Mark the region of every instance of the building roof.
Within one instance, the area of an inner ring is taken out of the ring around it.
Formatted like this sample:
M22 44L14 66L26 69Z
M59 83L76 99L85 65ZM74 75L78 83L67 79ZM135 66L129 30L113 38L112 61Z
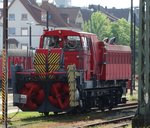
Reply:
M115 20L119 19L124 18L128 21L128 18L130 9L129 8L121 9L116 9L115 7L111 8L107 8L107 5L105 8L99 5L89 5L89 8L94 10L95 11L100 11L108 16L109 19L110 17L110 20Z
M120 19L123 18L125 18L128 22L128 18L130 9L129 8L123 9L110 8L110 9L105 10L110 14Z
M83 9L81 10L84 21L88 21L91 17L92 11L88 9ZM118 18L113 15L112 15L103 9L103 11L101 8L100 12L101 12L107 16L111 21L115 21L119 19L120 18Z
M8 40L8 44L17 44L18 46L19 42L14 38L9 38Z
M31 15L34 19L35 21L42 25L46 24L41 20L42 12L45 11L41 8L39 6L36 2L36 0L20 0L20 1L26 9ZM49 25L54 27L58 26L52 22L49 22ZM11 5L17 0L13 0L9 6L10 9Z
M24 6L29 12L35 20L39 23L41 23L41 14L42 10L37 4L34 0L20 0L21 2Z
M106 11L101 11L106 15L107 15L108 18L112 21L117 21L119 18L111 14Z
M72 22L70 23L75 23L78 13L79 15L80 7L68 7L66 8L59 8L59 9L62 15L63 14L68 14L69 18L69 20Z
M84 21L88 21L90 19L92 12L91 10L87 9L81 9L82 16Z
M49 15L51 15L51 19L49 19L50 21L54 23L59 27L68 27L69 25L65 22L61 16L61 15L58 9L55 5L51 4L46 1L43 1L41 6L40 7L45 10L49 12Z

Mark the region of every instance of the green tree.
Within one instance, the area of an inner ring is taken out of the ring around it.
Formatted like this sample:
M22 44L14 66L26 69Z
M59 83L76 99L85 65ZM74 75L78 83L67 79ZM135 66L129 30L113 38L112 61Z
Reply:
M106 15L100 12L95 12L91 15L91 19L86 22L85 21L84 27L84 31L85 31L89 32L94 33L98 36L100 40L102 40L107 37L111 38L112 37L116 37L116 42L119 44L126 45L130 45L130 27L131 27L129 22L123 18L116 21L117 22L112 22L108 19ZM138 29L136 26L136 46L138 43Z
M112 36L116 37L117 41L119 44L130 45L130 23L126 21L126 20L122 18L122 19L117 20L119 21L114 22L113 21L111 25L112 31Z
M86 22L85 21L84 27L84 31L91 32L91 33L95 33L98 37L100 40L101 40L106 37L111 37L112 33L111 35L111 23L109 19L108 19L106 15L100 12L94 12L93 14L92 12L91 19Z

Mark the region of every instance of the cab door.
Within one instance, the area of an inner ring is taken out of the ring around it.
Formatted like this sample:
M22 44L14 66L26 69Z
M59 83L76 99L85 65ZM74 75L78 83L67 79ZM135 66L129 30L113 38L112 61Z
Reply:
M85 80L90 80L91 78L91 72L90 74L91 70L91 65L90 60L91 62L90 57L91 59L90 45L91 41L90 43L91 39L85 36L83 36L82 39L83 52L84 62L84 72L85 72L84 76Z

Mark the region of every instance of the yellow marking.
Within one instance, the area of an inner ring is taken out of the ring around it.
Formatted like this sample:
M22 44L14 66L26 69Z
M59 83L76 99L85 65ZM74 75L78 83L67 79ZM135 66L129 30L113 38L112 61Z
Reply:
M56 53L50 53L48 56L48 66L49 64L48 68L48 72L56 71L60 69L60 64L59 66L60 58L60 54ZM51 79L54 79L56 77L53 75L49 75L50 80Z
M50 79L54 79L56 77L54 75L50 75L49 77Z
M49 65L49 72L56 71L58 71L60 68L60 66L58 65ZM49 75L50 80L51 79L55 78L54 75Z
M35 65L36 72L39 73L46 73L46 66L44 65ZM38 76L42 79L45 79L46 77L47 76L40 75Z
M75 77L76 79L76 74L77 74L75 70L75 65L68 65L67 69L68 77L69 91L70 99L69 97L70 105L71 106L77 106L79 104L76 98L76 97L75 93L77 89L76 86L76 82Z
M36 53L34 61L34 67L37 73L46 73L46 55L42 53ZM46 76L40 75L39 74L39 78L44 79L46 78Z
M35 55L34 64L45 64L46 62L46 56L47 55L38 53Z
M6 63L6 51L7 50L3 49L2 56L2 123L3 123L7 120L6 117L7 119L6 115L6 111L5 113L6 107L5 109L6 105L5 107L6 101L6 94L5 96L6 90L5 89L7 76L5 75L7 74L6 71L6 66L7 68Z
M35 68L38 73L39 73L42 72L40 73L46 72L46 66L44 65L36 65Z
M55 53L56 54L52 53L54 54L50 54L48 58L48 63L51 64L58 64L60 61L60 55Z
M49 68L49 72L54 71L56 71L60 69L60 66L58 65L50 65Z

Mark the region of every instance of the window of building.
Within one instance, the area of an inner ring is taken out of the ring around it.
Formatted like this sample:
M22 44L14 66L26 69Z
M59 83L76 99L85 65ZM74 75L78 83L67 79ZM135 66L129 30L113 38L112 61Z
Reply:
M11 35L15 35L16 33L16 28L11 27L9 28L8 29L8 34Z
M78 17L79 18L83 17L82 16L79 12Z
M15 14L9 14L9 21L15 21Z
M24 27L25 28L21 28L21 35L28 35L28 28Z
M10 43L9 45L9 49L16 49L17 47L17 45L13 43Z
M21 20L26 21L28 20L27 14L22 14L21 16Z
M41 20L42 22L46 22L46 15L47 17L46 11L42 11L41 14Z
M78 27L82 28L82 23L76 23Z
M52 19L52 15L50 13L48 16L49 21L50 20Z
M21 49L26 50L28 49L28 44L21 44Z

